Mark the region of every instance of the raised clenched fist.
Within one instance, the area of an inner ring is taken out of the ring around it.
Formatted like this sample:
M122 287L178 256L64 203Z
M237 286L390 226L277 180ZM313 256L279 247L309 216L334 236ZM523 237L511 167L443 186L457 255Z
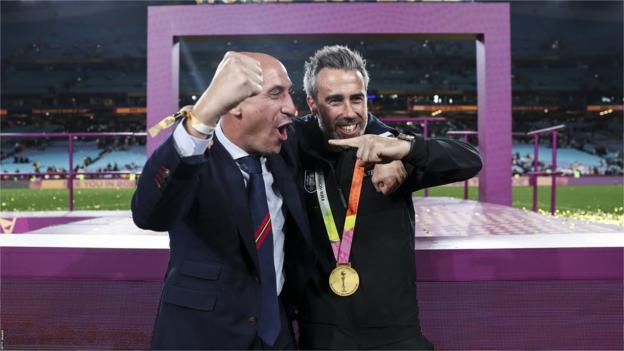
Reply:
M219 65L210 84L193 108L192 112L201 122L207 125L212 126L216 125L218 118L247 98L256 95L262 91L262 69L259 61L249 56L236 52L231 51L226 53Z

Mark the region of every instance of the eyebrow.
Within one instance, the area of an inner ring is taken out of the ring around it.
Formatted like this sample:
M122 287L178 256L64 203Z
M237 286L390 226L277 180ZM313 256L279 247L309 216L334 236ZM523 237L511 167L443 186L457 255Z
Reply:
M340 94L333 94L335 95L330 95L325 98L325 101L336 100L342 100L344 99L344 95ZM349 96L350 99L355 98L363 98L365 94L361 93L356 93L358 94L353 94Z

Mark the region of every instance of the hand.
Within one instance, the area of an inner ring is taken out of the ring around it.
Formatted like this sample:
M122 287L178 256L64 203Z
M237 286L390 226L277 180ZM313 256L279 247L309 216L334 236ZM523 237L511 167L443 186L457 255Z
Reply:
M410 142L403 140L367 134L361 136L345 139L333 139L329 140L329 144L335 146L354 147L358 148L357 157L360 164L365 166L369 164L386 163L396 160L400 160L408 154L411 146Z
M253 58L240 53L230 51L226 53L219 65L209 86L194 106L192 110L193 114L203 123L210 126L215 126L218 120L218 118L247 98L256 95L262 91L262 71L260 62Z
M386 164L376 164L373 170L372 181L373 185L377 191L385 195L391 194L399 188L407 178L407 173L403 164L401 161L393 161Z

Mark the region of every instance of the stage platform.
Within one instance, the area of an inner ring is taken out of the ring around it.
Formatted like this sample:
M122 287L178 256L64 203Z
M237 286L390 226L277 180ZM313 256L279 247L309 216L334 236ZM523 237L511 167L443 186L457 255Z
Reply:
M623 273L624 227L553 217L497 205L446 198L418 198L414 200L416 212L416 253L420 314L424 333L441 349L623 349ZM168 256L168 235L135 228L129 211L80 211L71 212L3 213L3 223L13 223L14 234L0 234L2 310L0 318L5 348L92 348L147 349Z

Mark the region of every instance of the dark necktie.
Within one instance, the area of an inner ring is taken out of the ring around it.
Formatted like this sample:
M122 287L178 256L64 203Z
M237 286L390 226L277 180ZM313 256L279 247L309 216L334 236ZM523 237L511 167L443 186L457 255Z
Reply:
M254 239L257 251L260 268L261 287L260 306L260 312L258 324L258 335L268 346L273 346L280 330L281 326L276 287L272 226L265 189L260 160L258 156L247 156L237 160L242 170L250 175L247 187L249 206L254 234Z

